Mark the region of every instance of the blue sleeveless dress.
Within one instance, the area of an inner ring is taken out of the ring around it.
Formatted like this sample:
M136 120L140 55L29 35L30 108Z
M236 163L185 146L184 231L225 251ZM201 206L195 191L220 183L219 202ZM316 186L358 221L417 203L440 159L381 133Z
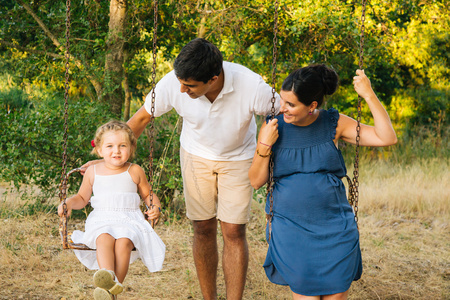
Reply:
M339 117L338 111L333 108L320 111L319 117L311 124L303 127L285 123L282 115L277 117L279 126L279 137L273 148L274 171L273 208L272 232L264 267L267 276L272 283L283 285L288 285L294 293L308 296L325 295L346 292L354 280L358 280L362 273L362 265L358 231L352 209L347 200L345 186L341 180L346 174L346 168L342 155L333 142ZM267 198L266 213L269 213L269 198ZM268 240L269 231L267 225L266 236Z

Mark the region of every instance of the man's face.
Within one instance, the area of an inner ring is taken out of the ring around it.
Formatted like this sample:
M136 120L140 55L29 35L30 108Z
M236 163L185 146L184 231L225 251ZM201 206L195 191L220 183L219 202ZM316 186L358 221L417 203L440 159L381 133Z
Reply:
M197 81L190 79L185 80L178 78L179 81L181 85L180 90L181 93L186 93L193 99L199 98L209 92L213 83L216 81L217 76L215 76L211 79L206 83L205 83L201 81Z

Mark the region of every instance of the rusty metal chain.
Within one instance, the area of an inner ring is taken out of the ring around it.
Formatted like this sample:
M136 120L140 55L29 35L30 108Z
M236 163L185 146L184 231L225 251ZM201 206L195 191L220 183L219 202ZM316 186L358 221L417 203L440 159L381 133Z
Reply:
M152 117L149 126L150 126L149 135L149 148L150 150L149 157L148 180L151 187L150 198L150 207L147 209L151 209L153 204L153 152L154 130L154 119L155 105L156 95L155 91L156 83L156 67L157 45L157 41L158 9L158 0L154 0L154 17L153 40L153 47L152 60L153 58L152 67L152 72L151 79L152 77L151 89L152 87L151 96L151 115ZM152 223L152 228L154 225Z
M276 86L277 52L277 46L278 40L277 42L278 26L278 0L275 0L274 7L274 12L273 43L273 49L272 72L272 96L271 103L272 101L271 116L272 120L275 116ZM273 207L273 172L274 166L273 157L271 155L269 165L269 179L267 188L269 196L270 206L268 220L269 231L268 240L271 241L272 229Z
M353 205L355 218L356 223L358 224L358 211L359 189L359 155L360 139L361 119L361 115L362 97L358 95L357 112L356 140L355 160L352 183L352 187L349 189L351 194L351 198L350 203ZM359 59L359 69L363 70L364 48L365 26L366 0L362 0L362 10L361 19L360 36Z
M66 249L68 248L67 235L67 206L66 202L67 194L67 178L66 174L67 164L67 154L68 132L68 108L69 86L69 80L70 42L70 12L71 0L66 0L66 29L65 33L66 37L65 58L65 80L64 87L65 85L64 100L64 123L63 146L62 167L61 174L60 191L59 196L60 200L63 204L63 216L60 221L60 233L63 239L63 248Z
M271 118L272 120L275 116L275 106L276 96L275 98L276 90L276 82L277 60L277 52L278 54L277 47L278 41L277 37L278 31L278 0L275 0L275 5L274 3L275 8L274 15L273 41L273 45L272 66L272 97L271 101L272 105L271 112Z

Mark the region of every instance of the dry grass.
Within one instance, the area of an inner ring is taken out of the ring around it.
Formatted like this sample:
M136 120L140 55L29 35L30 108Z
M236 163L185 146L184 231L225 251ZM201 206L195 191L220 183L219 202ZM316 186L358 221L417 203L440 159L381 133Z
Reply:
M363 165L361 170L360 229L364 271L362 279L352 285L349 299L450 299L450 203L449 162L428 160L416 162L404 167L393 166L383 163ZM77 260L71 251L61 250L58 232L57 215L42 213L26 217L13 217L0 219L0 281L2 285L1 299L91 299L93 289L92 280L93 271L87 270ZM157 231L167 245L166 259L163 271L151 274L139 260L133 264L125 281L126 289L121 299L201 299L191 252L192 229L188 222L184 221L158 226ZM248 236L250 248L250 264L244 299L291 299L289 288L271 284L266 278L262 267L267 247L264 237L263 205L254 200L252 211L252 219L249 225ZM0 211L12 211L19 204L13 195L4 195L0 204ZM219 294L225 300L223 276L219 271ZM71 221L71 227L83 228L82 222Z

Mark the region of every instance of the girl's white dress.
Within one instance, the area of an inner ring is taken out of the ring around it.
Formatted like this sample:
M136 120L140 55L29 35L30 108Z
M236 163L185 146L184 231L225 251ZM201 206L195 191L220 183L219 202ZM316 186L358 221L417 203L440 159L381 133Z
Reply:
M71 236L74 243L83 243L92 249L96 249L96 240L100 234L106 233L112 236L116 239L123 238L127 238L132 241L137 251L132 251L130 259L130 263L134 262L138 257L142 260L151 273L161 270L165 255L165 245L147 221L140 209L140 198L137 192L137 186L133 181L128 171L118 174L105 176L96 174L94 164L94 171L95 175L93 187L93 195L90 200L93 210L89 215L85 224L85 232L75 230ZM77 250L73 250L79 260L89 269L99 269L95 251Z

